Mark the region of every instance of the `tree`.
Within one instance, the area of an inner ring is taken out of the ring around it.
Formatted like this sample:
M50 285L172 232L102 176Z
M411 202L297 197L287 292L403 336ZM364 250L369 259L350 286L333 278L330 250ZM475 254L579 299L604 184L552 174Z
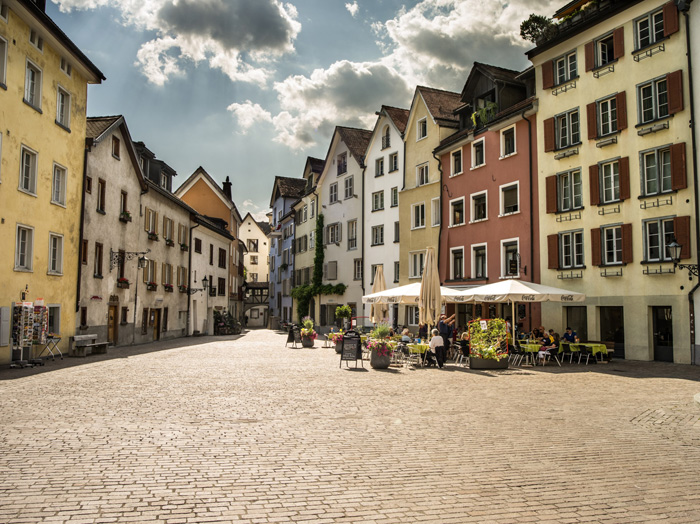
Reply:
M536 44L553 37L557 32L557 25L550 19L541 15L537 15L533 13L529 18L521 23L520 28L520 36L525 40L531 41Z

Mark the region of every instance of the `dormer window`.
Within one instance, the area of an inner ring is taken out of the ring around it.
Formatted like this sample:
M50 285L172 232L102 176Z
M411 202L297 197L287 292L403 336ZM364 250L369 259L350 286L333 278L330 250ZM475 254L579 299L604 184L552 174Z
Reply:
M168 176L161 172L160 185L163 189L167 189L168 181Z
M31 44L35 46L38 50L43 52L43 39L39 36L35 30L30 30L30 37L29 39Z
M66 75L70 77L72 72L72 67L65 58L61 58L60 64L60 68Z

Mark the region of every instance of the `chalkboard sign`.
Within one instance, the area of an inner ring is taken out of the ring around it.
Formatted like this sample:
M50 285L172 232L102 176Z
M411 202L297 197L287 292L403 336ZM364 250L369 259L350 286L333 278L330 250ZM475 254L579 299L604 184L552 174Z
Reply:
M301 343L301 336L299 327L295 325L291 325L289 328L287 341L285 345L292 343L295 348L297 343Z
M361 338L359 333L353 330L351 330L343 335L342 349L340 363L341 368L342 366L342 361L355 361L357 368L357 362L359 359L362 363L362 353Z

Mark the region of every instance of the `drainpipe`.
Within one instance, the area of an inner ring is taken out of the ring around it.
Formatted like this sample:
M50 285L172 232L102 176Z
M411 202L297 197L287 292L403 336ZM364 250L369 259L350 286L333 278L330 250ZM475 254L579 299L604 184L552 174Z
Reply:
M442 195L443 191L443 173L441 161L435 154L433 150L432 157L437 160L438 166L438 171L440 175L439 205L440 223L439 228L438 241L437 256L438 274L439 272L441 256L441 240L443 228L442 225L442 211L443 199Z
M529 202L530 236L530 255L531 281L534 282L534 225L533 194L533 177L534 179L532 152L532 121L526 117L526 110L525 108L521 114L521 118L528 122L528 153L529 175ZM532 303L528 303L528 316L530 323L530 328L532 328L532 315L531 311L532 307ZM517 318L513 318L513 325L517 322Z
M690 106L690 122L692 150L694 198L696 237L696 260L700 263L700 208L698 184L697 149L697 143L695 129L695 112L691 46L689 12L691 0L678 2L678 8L683 13L686 24L686 43L688 67L689 96ZM690 340L691 358L691 365L695 365L695 329L696 325L695 320L693 295L700 286L700 281L688 292L691 341Z
M365 194L364 190L366 166L362 167L362 184L361 182L362 189L361 216L363 221L362 226L363 235L362 233L361 254L361 258L363 269L363 273L361 281L361 287L363 297L365 294L364 277L365 279L364 268L365 240L364 229L365 213ZM357 230L356 233L357 236ZM354 272L354 266L353 269Z
M80 310L82 267L83 245L84 227L85 205L85 182L87 175L87 165L88 153L91 149L91 145L88 144L88 140L91 142L91 139L87 139L84 152L83 178L81 201L79 233L79 249L80 257L78 261L76 292L76 300L75 309L76 313Z
M191 264L193 248L192 237L192 231L201 224L197 223L195 225L190 227L189 233L189 237L188 266L188 294L186 332L186 336L190 336L191 318L191 308L192 286L192 271ZM207 293L208 289L203 291ZM208 319L208 312L206 312L207 317Z

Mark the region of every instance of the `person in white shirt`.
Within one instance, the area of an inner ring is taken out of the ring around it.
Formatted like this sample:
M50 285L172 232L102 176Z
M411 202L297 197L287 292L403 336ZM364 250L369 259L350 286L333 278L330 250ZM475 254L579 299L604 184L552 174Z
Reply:
M430 352L434 354L439 368L443 368L445 360L445 354L446 352L443 337L439 335L438 329L432 329L432 338L430 339L429 348Z

